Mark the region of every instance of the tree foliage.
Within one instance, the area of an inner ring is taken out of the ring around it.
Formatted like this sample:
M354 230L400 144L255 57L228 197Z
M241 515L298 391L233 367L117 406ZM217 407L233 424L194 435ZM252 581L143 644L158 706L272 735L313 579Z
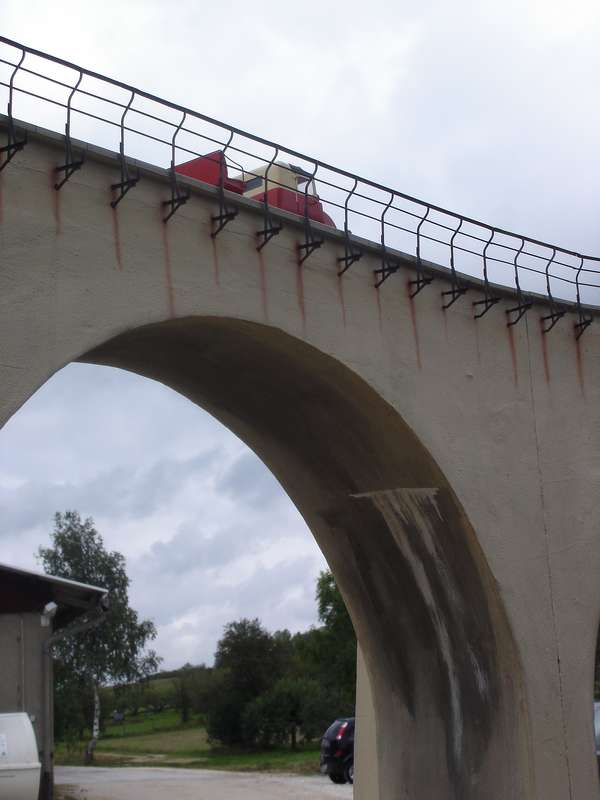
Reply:
M227 624L216 651L215 664L222 674L213 692L209 706L209 736L226 744L260 744L264 746L285 742L295 746L297 734L308 740L321 734L336 716L348 716L354 713L356 677L356 639L351 621L340 593L330 572L322 572L317 580L316 598L321 626L293 636L286 630L272 634L265 630L258 619L244 619Z
M39 549L38 556L46 573L107 589L109 596L109 608L101 625L93 630L73 637L68 637L57 645L56 651L61 661L68 666L72 674L83 677L98 684L105 682L130 682L156 670L159 661L154 651L145 651L146 643L156 637L155 625L149 620L139 620L138 615L129 605L128 595L129 579L126 572L124 557L119 552L106 550L102 537L97 531L91 518L82 520L76 511L55 514L52 547Z
M96 739L99 720L99 708L98 687L103 683L133 682L155 671L160 660L154 651L145 651L146 644L157 636L154 624L148 620L140 620L137 613L129 605L128 593L129 581L126 571L124 557L116 551L108 551L91 518L83 520L75 510L55 514L52 547L38 549L38 557L46 573L107 589L109 597L109 607L100 625L91 630L63 638L54 646L54 652L62 666L58 671L57 692L65 695L90 691L96 697L93 731Z

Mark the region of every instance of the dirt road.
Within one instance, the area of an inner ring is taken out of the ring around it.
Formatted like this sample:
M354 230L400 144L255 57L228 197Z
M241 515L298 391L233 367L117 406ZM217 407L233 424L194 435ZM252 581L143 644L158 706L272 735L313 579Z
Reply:
M352 787L348 785L334 785L327 777L313 776L307 777L203 770L155 768L101 768L57 767L55 773L55 784L63 788L69 787L69 794L77 800L328 800L332 798L352 799Z

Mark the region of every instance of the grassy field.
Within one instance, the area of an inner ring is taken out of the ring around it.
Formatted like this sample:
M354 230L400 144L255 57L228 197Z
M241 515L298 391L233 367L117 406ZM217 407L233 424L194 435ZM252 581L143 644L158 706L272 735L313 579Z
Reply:
M275 748L264 751L218 748L210 746L202 719L194 719L182 726L177 712L166 710L152 715L139 715L122 723L109 724L96 749L95 764L99 766L160 766L251 771L268 771L307 774L318 773L319 763L318 744L303 745L295 751L285 748ZM57 743L55 754L55 763L65 765L82 765L85 742L81 742L76 748L68 748L64 743Z
M133 717L128 717L121 723L108 722L102 739L115 739L119 740L131 737L137 737L146 734L183 730L190 728L196 728L204 723L201 717L194 717L188 723L182 724L179 712L174 709L167 709L163 711L149 714L141 713Z

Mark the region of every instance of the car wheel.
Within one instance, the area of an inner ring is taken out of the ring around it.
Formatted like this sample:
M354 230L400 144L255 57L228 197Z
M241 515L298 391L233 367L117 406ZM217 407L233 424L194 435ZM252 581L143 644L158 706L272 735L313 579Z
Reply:
M332 782L336 784L342 784L346 783L346 778L342 775L335 773L331 774L330 772L329 777Z
M351 761L345 765L344 772L344 778L347 783L353 784L354 772L354 766L353 761Z

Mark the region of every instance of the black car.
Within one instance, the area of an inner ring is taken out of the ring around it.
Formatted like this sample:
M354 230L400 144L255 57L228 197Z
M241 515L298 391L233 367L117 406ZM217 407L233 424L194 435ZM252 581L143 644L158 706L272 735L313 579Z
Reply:
M321 741L321 755L320 760L321 772L328 775L333 783L353 783L354 771L354 743L355 717L337 719L326 731Z

